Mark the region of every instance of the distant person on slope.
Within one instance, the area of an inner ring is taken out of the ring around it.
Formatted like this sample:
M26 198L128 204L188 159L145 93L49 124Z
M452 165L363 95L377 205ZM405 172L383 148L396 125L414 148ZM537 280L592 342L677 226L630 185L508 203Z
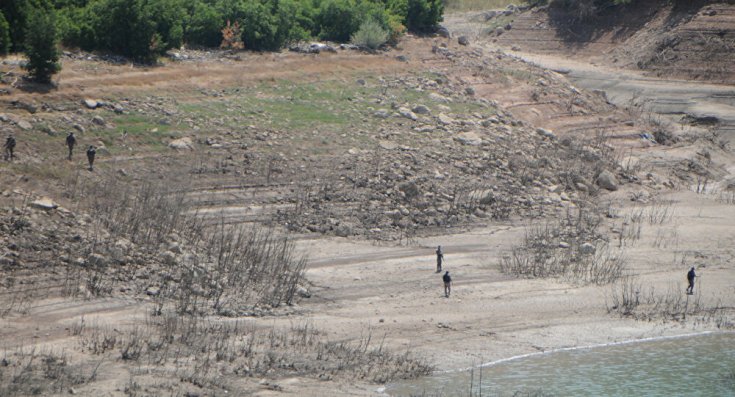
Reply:
M5 153L5 160L7 161L11 161L15 158L14 155L14 149L16 145L16 141L13 135L11 134L10 136L9 134L4 145Z
M443 253L441 246L437 246L439 247L436 250L437 264L437 268L436 272L439 273L442 271Z
M96 151L95 147L92 145L90 145L86 152L88 160L89 166L89 171L93 171L93 164L95 159Z
M73 150L76 143L76 139L74 134L75 133L71 132L67 135L66 140L66 144L68 148L68 160L70 161L72 160Z
M446 271L442 278L443 279L444 287L445 297L449 297L451 293L451 287L452 281L451 276L450 276L448 271Z
M688 285L687 290L687 294L693 294L694 283L696 275L694 266L692 267L687 274Z

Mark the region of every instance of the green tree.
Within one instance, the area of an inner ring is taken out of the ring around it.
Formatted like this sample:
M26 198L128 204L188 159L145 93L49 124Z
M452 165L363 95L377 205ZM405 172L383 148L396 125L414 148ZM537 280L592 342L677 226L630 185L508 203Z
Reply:
M77 47L89 51L96 49L96 36L93 24L93 19L90 15L90 8L86 7L70 7L61 8L57 13L57 26L60 40L63 45L70 47Z
M61 69L59 62L59 51L57 45L57 36L55 12L53 9L35 8L29 13L27 21L27 26L25 34L25 49L28 59L28 63L25 68L29 71L31 78L40 83L51 83L51 77Z
M405 26L411 31L418 32L432 32L443 19L443 5L442 0L407 0L407 10L405 22Z
M242 35L242 40L245 44L245 48L260 51L270 51L279 49L283 43L281 39L278 35L278 20L265 5L257 1L248 1L243 8L243 15L241 19Z
M187 43L199 45L207 47L217 47L222 41L222 36L221 31L225 23L225 19L219 10L212 5L199 1L195 1L190 7L188 20L185 26L184 39Z
M156 30L156 23L146 8L147 0L101 0L92 4L90 15L93 19L93 27L96 37L96 48L113 52L147 63L153 62L162 51L162 37Z
M315 21L319 28L318 34L321 39L342 42L346 42L350 40L350 36L359 29L360 21L356 11L357 6L354 0L325 0L320 5L315 17Z
M176 48L182 46L184 35L184 25L187 15L183 0L148 0L144 7L144 15L151 19L155 26L155 30L161 40L159 44L159 49L161 52L171 48Z
M2 12L0 12L0 55L7 55L10 49L11 42L10 39L10 29L9 25Z

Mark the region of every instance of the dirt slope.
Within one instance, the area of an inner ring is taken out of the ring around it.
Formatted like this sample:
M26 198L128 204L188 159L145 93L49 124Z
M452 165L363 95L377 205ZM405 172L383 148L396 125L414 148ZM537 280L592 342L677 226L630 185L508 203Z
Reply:
M488 21L489 26L510 24L512 28L499 35L492 29L487 36L498 44L508 47L517 46L523 50L538 53L563 53L579 59L590 59L627 68L643 70L647 75L685 78L715 82L733 82L735 78L735 26L735 4L718 3L706 5L697 2L673 7L662 1L643 1L631 6L623 7L590 22L575 22L574 18L563 11L555 8L536 9L493 18Z

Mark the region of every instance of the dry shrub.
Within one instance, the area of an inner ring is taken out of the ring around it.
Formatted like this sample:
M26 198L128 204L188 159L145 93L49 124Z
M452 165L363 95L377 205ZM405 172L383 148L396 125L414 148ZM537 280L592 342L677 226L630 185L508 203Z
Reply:
M696 323L715 323L718 328L731 328L735 327L731 320L732 308L723 307L720 301L713 302L703 298L699 291L693 295L684 294L680 285L670 284L664 292L657 291L651 286L644 286L636 276L625 276L612 286L606 304L608 313L616 313L621 316L648 321L657 320L683 322L688 319Z
M627 261L623 252L614 250L602 237L598 230L602 219L600 215L583 207L579 207L576 212L569 210L566 217L561 219L556 223L527 227L524 244L512 248L510 252L503 257L500 264L500 271L522 277L536 278L561 277L569 280L600 284L608 284L622 277Z
M242 32L238 22L236 20L232 25L228 19L226 25L221 31L223 39L220 47L224 49L240 50L244 49L244 44L241 39L242 35Z
M5 352L0 364L0 395L9 397L13 396L46 395L66 392L72 386L84 383L93 376L84 373L80 367L72 366L68 357L64 352L60 353L49 350L37 351L35 347L29 350L20 349L14 352Z
M366 329L361 338L353 342L331 341L310 322L294 324L289 327L272 327L260 328L250 321L225 321L195 316L181 316L171 311L158 316L149 316L145 324L120 333L107 327L98 328L86 327L80 336L83 349L96 354L105 354L106 350L96 350L91 344L96 340L114 340L112 348L120 353L119 358L133 363L142 369L149 368L154 371L175 366L177 376L189 383L205 388L227 388L228 378L299 375L328 379L335 377L357 378L373 382L383 383L402 378L412 378L429 374L434 368L409 352L397 354L385 348L382 341L375 343L371 329Z
M137 187L117 184L112 181L98 185L90 206L94 221L92 225L94 232L85 251L79 255L86 260L76 274L85 281L85 289L93 295L109 295L115 285L144 275L142 288L154 288L148 292L159 300L159 312L164 304L173 304L179 313L200 313L212 311L220 314L233 315L246 314L255 307L270 308L293 302L297 285L301 280L306 262L305 257L295 255L293 242L287 237L280 236L272 229L242 226L232 227L221 224L207 228L182 189L175 190L169 187L147 183Z

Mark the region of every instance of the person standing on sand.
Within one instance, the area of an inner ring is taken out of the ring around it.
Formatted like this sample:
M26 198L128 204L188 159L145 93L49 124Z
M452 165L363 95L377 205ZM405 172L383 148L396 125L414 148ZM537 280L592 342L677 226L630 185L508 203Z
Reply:
M8 135L8 136L4 145L5 153L5 160L7 161L11 161L15 158L14 153L14 149L16 145L16 141L13 135L12 134Z
M70 161L72 160L73 150L76 143L76 139L74 134L75 133L71 132L67 135L66 139L66 143L68 148L68 160Z
M92 145L90 145L86 152L88 160L89 166L89 171L93 171L93 164L95 159L96 151L95 147Z
M436 250L437 264L437 268L436 272L439 273L442 271L443 254L440 244Z
M449 297L451 293L451 287L452 281L451 276L450 276L448 271L446 271L442 278L443 279L444 287L445 297Z
M694 266L692 267L687 274L688 285L687 290L687 294L693 294L694 283L696 275Z

